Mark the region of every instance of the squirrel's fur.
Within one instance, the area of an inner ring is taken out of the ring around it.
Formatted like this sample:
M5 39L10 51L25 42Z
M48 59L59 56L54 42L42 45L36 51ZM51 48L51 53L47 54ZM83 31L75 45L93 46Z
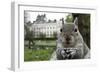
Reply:
M78 22L77 17L74 21L74 23L70 23L62 24L61 30L59 31L61 31L57 36L57 48L55 52L53 54L51 59L53 60L57 60L70 59L85 59L90 58L90 51L86 44L85 43L78 29Z

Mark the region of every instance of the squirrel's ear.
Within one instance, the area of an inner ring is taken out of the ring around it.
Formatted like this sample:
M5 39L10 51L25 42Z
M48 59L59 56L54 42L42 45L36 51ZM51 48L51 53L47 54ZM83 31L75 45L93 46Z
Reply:
M77 25L78 25L78 18L76 17L74 21L74 24Z

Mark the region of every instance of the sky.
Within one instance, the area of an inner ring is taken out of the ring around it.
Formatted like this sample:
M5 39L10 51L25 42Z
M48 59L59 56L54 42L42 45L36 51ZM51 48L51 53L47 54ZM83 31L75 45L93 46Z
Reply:
M31 12L27 11L25 12L27 15L27 19L32 22L35 21L38 14L41 15L46 14L47 20L49 19L52 20L57 19L55 20L59 21L59 19L63 18L67 18L65 17L69 14L67 13L53 13L41 12L35 12L31 11L33 12L29 11Z

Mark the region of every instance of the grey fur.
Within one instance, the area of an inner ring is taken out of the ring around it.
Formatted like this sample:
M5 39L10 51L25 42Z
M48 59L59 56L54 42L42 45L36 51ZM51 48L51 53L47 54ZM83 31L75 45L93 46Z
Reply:
M62 28L61 33L59 33L57 37L58 37L57 42L57 48L55 52L53 54L51 60L56 60L71 59L86 59L90 58L90 50L89 49L83 40L83 39L78 29L77 22L77 20L78 22L77 17L74 22L75 23L71 23L63 24L61 30Z

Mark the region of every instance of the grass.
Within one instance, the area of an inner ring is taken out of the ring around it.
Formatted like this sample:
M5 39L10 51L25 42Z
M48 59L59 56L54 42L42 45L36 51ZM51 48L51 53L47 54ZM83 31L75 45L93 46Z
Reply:
M34 40L35 45L34 43L34 45L31 44L32 49L29 49L28 46L28 42L27 41L23 41L27 43L25 45L24 48L24 61L28 62L29 61L45 61L50 60L51 57L53 52L54 52L56 45L56 41L54 40Z
M47 41L48 40L41 40L43 41L39 40L34 40L35 46L55 46L56 45L56 41L55 40L51 40ZM24 41L26 47L27 45L28 47L28 41ZM32 44L31 43L31 45L32 45Z
M43 61L50 60L52 54L55 49L52 47L48 47L48 49L38 49L40 50L34 49L34 50L26 48L24 50L24 61Z

